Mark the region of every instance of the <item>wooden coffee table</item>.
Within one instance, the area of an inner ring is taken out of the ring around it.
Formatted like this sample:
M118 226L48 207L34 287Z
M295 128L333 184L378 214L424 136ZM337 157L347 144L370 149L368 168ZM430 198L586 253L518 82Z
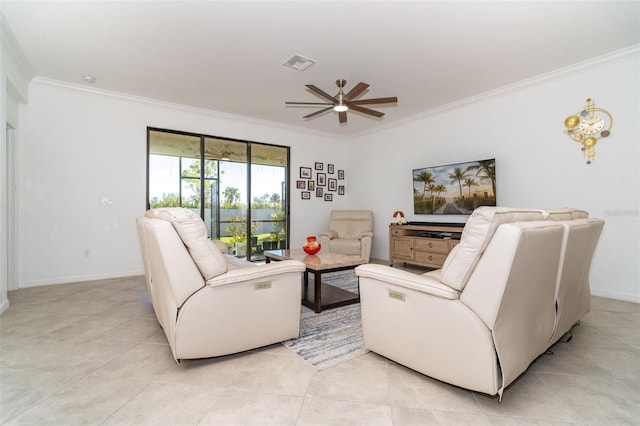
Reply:
M309 255L301 249L281 249L265 251L266 264L273 260L277 261L294 259L305 263L306 269L304 274L302 303L319 314L323 309L327 309L359 302L359 293L353 293L337 287L321 283L322 274L344 270L353 269L359 265L367 263L365 259L359 257L321 251L314 255ZM309 281L309 274L313 274L314 280L313 289L311 292Z

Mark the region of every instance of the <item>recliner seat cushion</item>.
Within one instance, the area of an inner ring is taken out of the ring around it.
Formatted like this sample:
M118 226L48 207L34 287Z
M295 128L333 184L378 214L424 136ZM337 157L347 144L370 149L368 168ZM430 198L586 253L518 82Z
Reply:
M152 217L168 221L173 225L176 231L187 248L194 262L205 280L218 276L227 272L227 263L219 247L212 241L207 238L207 231L206 226L200 217L190 210L182 208L162 208L148 211L145 215L148 217Z
M354 238L341 238L339 239L335 239L330 241L330 251L332 251L348 255L360 255L361 251L361 244L360 239Z
M503 207L479 207L473 211L463 230L460 242L450 253L443 264L441 276L441 282L457 290L462 291L489 242L500 224L507 223L539 220L543 220L547 217L543 210L509 208Z

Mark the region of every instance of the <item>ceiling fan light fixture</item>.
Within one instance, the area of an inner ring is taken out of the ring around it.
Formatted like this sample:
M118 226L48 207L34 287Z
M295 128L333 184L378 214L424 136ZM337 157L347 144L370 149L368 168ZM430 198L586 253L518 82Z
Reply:
M333 108L334 111L339 112L344 112L348 111L349 107L346 105L335 105Z

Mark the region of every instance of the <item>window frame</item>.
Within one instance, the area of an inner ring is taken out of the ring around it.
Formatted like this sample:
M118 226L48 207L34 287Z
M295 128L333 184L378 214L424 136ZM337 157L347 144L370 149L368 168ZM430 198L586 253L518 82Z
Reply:
M199 178L184 176L182 168L182 157L178 157L180 165L179 178L179 190L180 204L182 204L182 185L184 178L200 180L200 217L205 221L205 210L206 202L205 198L206 188L203 182L216 179L218 187L220 183L219 177L215 178L206 177L205 156L205 139L213 139L246 144L246 164L247 168L246 183L247 198L246 217L247 241L250 241L251 226L252 222L251 207L253 200L251 174L252 164L261 164L252 162L252 146L260 145L286 149L286 160L284 181L281 186L283 193L283 203L285 235L285 245L289 248L290 238L290 190L291 150L290 146L272 144L226 137L147 126L146 135L146 197L145 206L148 211L151 207L150 192L151 166L150 162L151 138L152 132L159 132L198 138L200 142L199 149L200 173ZM217 191L216 216L220 225L220 195ZM252 260L252 250L247 250L247 259ZM261 221L264 222L274 222L273 220ZM218 162L218 176L220 171ZM211 231L213 236L213 228Z

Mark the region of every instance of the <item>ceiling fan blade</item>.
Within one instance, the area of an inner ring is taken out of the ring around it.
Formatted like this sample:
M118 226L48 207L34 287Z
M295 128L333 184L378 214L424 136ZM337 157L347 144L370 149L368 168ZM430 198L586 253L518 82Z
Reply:
M347 122L347 115L346 111L341 111L343 112L339 112L339 122L342 124Z
M356 106L358 105L351 105L348 107L352 110L366 114L378 117L379 118L385 115L384 114L384 113L367 108Z
M306 102L294 102L288 101L284 103L288 105L334 105L331 103L324 103Z
M350 105L360 105L373 104L392 103L396 103L397 101L397 97L386 97L382 98L377 98L367 99L352 101L349 102Z
M327 107L310 114L307 115L303 117L304 119L311 118L318 115L331 110L334 108L332 107Z
M316 94L329 100L333 102L334 103L338 103L338 100L334 97L330 95L313 85L309 84L305 86L310 90Z
M347 101L353 99L357 97L365 91L369 86L368 84L361 82L360 82L345 95L344 97Z

